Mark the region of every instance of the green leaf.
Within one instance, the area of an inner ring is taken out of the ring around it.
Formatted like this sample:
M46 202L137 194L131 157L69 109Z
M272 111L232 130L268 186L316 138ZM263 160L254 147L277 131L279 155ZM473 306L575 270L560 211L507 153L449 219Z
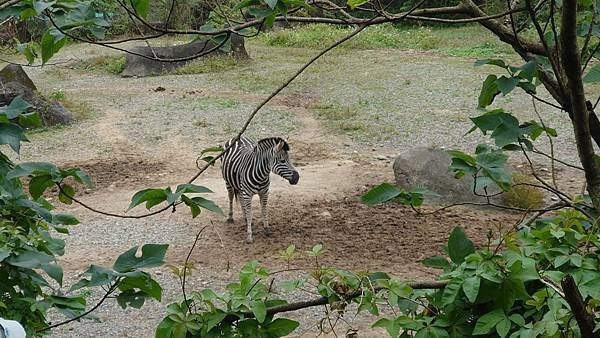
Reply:
M79 220L72 215L67 213L58 213L52 215L52 222L53 224L74 225L79 224Z
M10 256L11 252L6 250L7 249L0 249L0 262L1 262L6 258Z
M268 333L272 336L277 337L283 337L288 335L294 331L299 325L299 322L288 319L282 318L277 318L272 322L268 324L265 328Z
M18 177L28 176L33 175L42 175L46 174L50 175L55 182L58 182L62 177L57 167L51 163L43 162L28 162L26 163L22 163L18 165L12 170L7 174L7 179L12 179Z
M466 235L463 230L459 227L455 227L450 236L448 242L448 252L451 259L455 264L459 264L463 262L465 257L475 251L473 243Z
M62 184L61 187L62 188L59 192L59 200L63 203L69 205L73 202L71 197L75 196L75 191L73 187L67 184Z
M119 284L119 290L124 291L137 289L143 292L141 295L144 296L148 296L153 298L160 302L162 294L162 290L161 286L146 273L143 273L142 275L134 277L127 277L122 280Z
M143 268L155 267L164 264L164 257L169 244L144 244L141 249L142 253L140 257L136 257L136 254L138 247L134 247L119 256L113 266L113 270L120 272L127 272Z
M278 0L264 0L267 5L271 8L274 9L277 4Z
M347 5L353 10L358 7L369 2L369 0L347 0Z
M130 204L127 210L128 211L134 207L146 201L146 207L148 210L154 206L161 203L167 199L167 193L165 189L146 189L139 191L133 196Z
M129 306L133 308L139 309L144 305L145 301L144 293L141 291L137 291L130 289L118 294L116 298L117 302L121 307L121 308L125 309Z
M446 258L441 256L435 256L424 259L420 262L426 266L434 268L445 269L450 267L450 264Z
M506 317L503 319L497 324L496 329L497 332L500 337L502 338L506 337L506 336L510 330L511 326L511 321L507 318Z
M38 127L42 125L42 121L37 112L31 112L33 113L29 113L21 114L18 119L19 123L19 125L25 128L34 128Z
M479 59L481 60L477 60L474 64L475 66L490 65L498 66L499 67L504 68L506 69L508 67L504 61L500 59Z
M445 306L454 303L461 289L462 285L464 281L461 277L454 277L445 287L442 296L442 304Z
M176 193L184 193L182 194L189 193L210 193L214 192L204 186L200 186L187 183L189 184L182 184L178 185L176 189Z
M54 257L45 253L37 251L25 251L16 256L12 256L4 261L8 263L8 264L21 267L30 269L34 269L41 268L42 265L49 263L55 260Z
M466 279L465 280L462 287L465 294L467 298L471 303L475 303L476 300L479 292L480 284L481 281L479 277L474 276Z
M61 286L62 286L63 276L63 271L61 267L59 265L51 263L46 263L48 264L41 264L40 267L42 269L53 279Z
M448 332L444 329L438 327L432 326L428 326L416 332L415 338L448 338L449 336Z
M0 114L4 115L9 119L13 119L26 112L31 106L27 101L23 100L21 96L16 96L10 103L8 106L0 107Z
M512 91L520 81L518 78L502 76L496 80L496 83L497 87L503 95L506 95Z
M44 64L56 53L64 46L66 40L63 36L58 38L49 31L48 31L42 36L41 43L42 64Z
M197 217L201 212L201 210L199 206L193 201L188 197L184 195L182 195L181 198L184 203L190 208L192 215L193 218Z
M260 301L253 301L251 302L250 303L250 308L258 322L263 323L266 317L266 306L264 302Z
M522 66L517 68L520 70L519 75L519 77L531 82L536 75L537 77L537 69L538 63L535 59L529 61Z
M511 273L510 275L510 279L524 282L534 280L539 280L540 277L536 269L535 260L528 258L523 258L523 259L514 263L509 269Z
M23 142L28 141L27 137L25 136L24 131L21 127L15 124L11 123L0 123L0 145L4 144L8 144L17 154L20 150L20 143Z
M36 199L43 195L44 191L48 188L54 185L54 181L52 179L51 175L48 174L44 175L36 176L30 180L29 185L29 192L32 198Z
M195 197L194 196L191 200L199 206L203 208L221 215L223 215L223 212L219 206L217 205L212 201L199 196Z
M492 332L495 326L502 320L507 318L502 309L497 309L484 315L477 320L475 327L473 331L473 335L486 335Z
M390 337L398 337L400 329L401 328L399 323L395 320L391 320L386 318L381 318L372 325L372 327L378 327L385 328L388 333Z
M362 202L368 205L374 205L387 202L397 197L401 194L401 190L394 186L388 183L383 183L371 189L365 194L361 198Z
M149 0L131 0L131 4L134 8L136 13L141 17L146 19L149 11Z
M588 83L599 82L600 80L600 64L595 64L582 79L584 83L585 82Z
M497 86L496 82L497 78L496 75L489 75L483 83L481 91L479 97L479 107L484 108L488 106L492 103L494 99L500 92Z

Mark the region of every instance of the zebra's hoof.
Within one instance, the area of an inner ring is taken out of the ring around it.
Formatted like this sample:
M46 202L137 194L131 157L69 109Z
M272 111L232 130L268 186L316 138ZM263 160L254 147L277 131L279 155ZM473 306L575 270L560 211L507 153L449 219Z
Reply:
M245 242L247 243L245 244L249 244L253 243L253 241L252 237L247 237Z
M272 232L271 228L267 227L265 227L264 226L263 231L265 235L265 236L269 236L273 233Z
M232 218L228 218L226 221L226 222L231 224L234 223L234 219Z

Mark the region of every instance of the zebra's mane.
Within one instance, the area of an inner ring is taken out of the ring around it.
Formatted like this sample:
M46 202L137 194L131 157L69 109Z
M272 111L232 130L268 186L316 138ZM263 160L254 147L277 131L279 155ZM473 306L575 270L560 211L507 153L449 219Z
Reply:
M283 138L279 137L272 137L268 138L262 139L258 141L258 145L261 146L267 145L271 147L274 146L280 142L283 142L283 150L285 151L289 151L290 149L289 145Z

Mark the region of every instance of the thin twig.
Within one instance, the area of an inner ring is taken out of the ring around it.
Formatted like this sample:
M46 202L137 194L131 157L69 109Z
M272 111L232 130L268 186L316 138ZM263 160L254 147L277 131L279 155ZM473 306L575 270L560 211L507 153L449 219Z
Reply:
M186 283L186 276L189 260L194 249L202 233L207 226L207 225L203 227L202 227L199 232L198 232L192 245L188 253L184 262L183 269L183 273L181 285L184 301L189 312L190 313L192 312L191 307L187 300L187 297L185 289Z
M88 315L93 312L102 305L117 288L119 285L122 277L119 277L112 286L108 289L104 295L93 307L81 314L65 321L50 325L44 328L40 329L35 332L39 333L44 332L49 330L78 320Z

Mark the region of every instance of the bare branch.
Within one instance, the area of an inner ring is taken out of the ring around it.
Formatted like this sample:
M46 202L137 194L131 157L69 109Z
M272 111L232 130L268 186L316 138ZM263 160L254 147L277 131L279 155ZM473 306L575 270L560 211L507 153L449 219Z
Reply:
M600 338L600 333L594 333L594 317L587 312L584 301L571 274L567 274L561 281L562 288L564 292L565 299L568 303L580 329L582 337L587 338Z

